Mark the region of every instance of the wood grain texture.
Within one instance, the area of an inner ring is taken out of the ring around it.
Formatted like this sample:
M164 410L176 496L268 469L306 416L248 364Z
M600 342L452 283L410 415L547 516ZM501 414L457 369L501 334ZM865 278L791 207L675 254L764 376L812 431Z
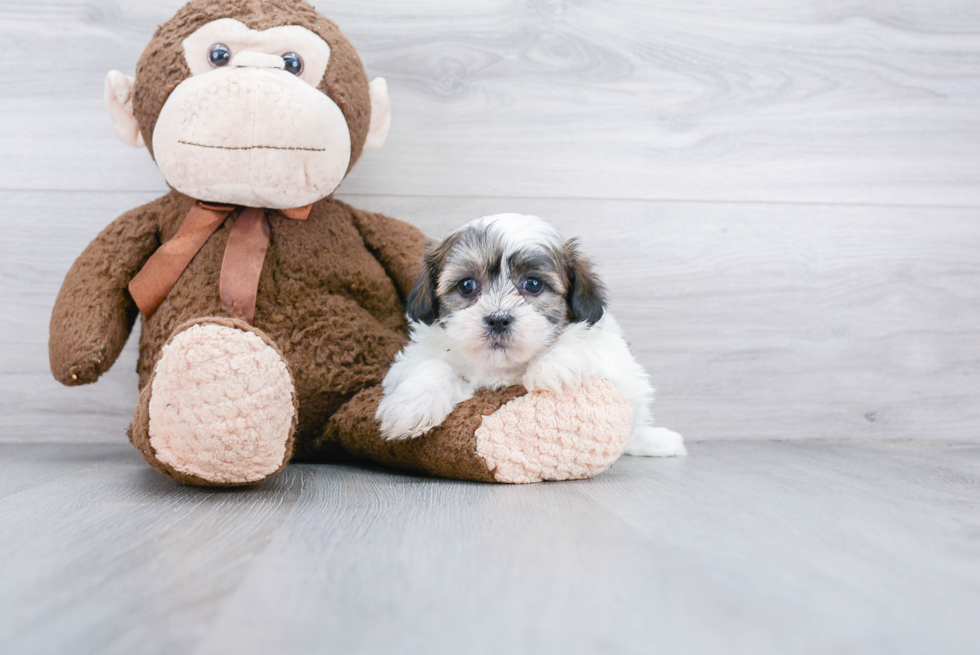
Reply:
M435 235L476 216L510 209L541 214L582 239L614 291L614 308L659 389L658 418L693 439L903 438L976 439L980 428L980 259L980 221L975 208L980 200L980 9L966 0L820 3L563 1L401 2L375 0L324 6L359 46L370 72L388 77L397 110L390 145L364 159L344 186L344 196L360 206L410 220ZM117 143L101 103L104 72L113 67L131 71L151 32L183 2L40 1L32 4L0 3L0 144L0 228L0 440L121 441L135 402L135 339L100 385L81 389L59 388L47 372L46 333L49 311L62 277L81 249L112 217L161 193L164 184L148 155Z
M980 238L976 209L854 207L590 200L476 199L345 196L354 205L400 217L438 237L474 217L502 210L541 214L568 236L578 236L610 288L613 309L658 390L657 420L694 440L834 438L976 440L980 435ZM28 219L12 221L0 246L0 307L17 308L0 314L0 440L121 441L136 402L135 338L112 370L95 386L62 389L48 372L46 340L50 310L66 269L91 238L116 215L151 198L149 194L0 192L3 215Z
M180 487L147 468L128 445L0 445L0 476L31 468L34 481L0 496L0 558L0 651L14 653L325 653L691 653L917 653L974 654L980 647L980 561L975 536L980 528L980 449L976 444L790 443L695 443L688 459L648 460L625 458L593 481L514 487L463 483L336 466L291 466L274 481L249 490L213 491Z
M15 653L81 652L97 653L186 652L182 646L200 639L216 608L216 601L239 582L255 555L263 550L284 515L275 508L296 502L305 475L291 476L256 490L243 506L233 494L195 493L194 488L180 487L148 468L131 446L106 453L107 446L67 446L4 447L3 471L23 469L22 459L34 466L45 461L52 473L36 474L35 482L0 500L0 553L10 565L5 565L0 603L0 651ZM75 464L70 473L63 471L66 458ZM51 498L38 512L38 497Z
M972 0L845 1L836 3L684 0L481 0L473 2L375 0L317 4L351 36L371 74L388 78L394 103L394 124L387 150L367 156L343 187L349 193L449 196L503 196L818 202L978 206L980 197L980 7ZM168 18L184 1L42 0L0 4L0 138L5 155L0 161L0 189L163 190L163 180L145 153L117 143L102 104L103 79L110 68L131 73L155 26Z

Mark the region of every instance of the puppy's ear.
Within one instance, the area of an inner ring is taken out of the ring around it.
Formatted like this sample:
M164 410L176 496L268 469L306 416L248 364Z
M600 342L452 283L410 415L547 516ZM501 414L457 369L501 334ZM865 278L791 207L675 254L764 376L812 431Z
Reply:
M568 285L567 298L572 316L576 322L586 322L591 325L600 320L604 313L606 302L606 294L604 286L593 271L591 262L579 251L577 241L573 239L565 243L564 248L566 275L568 279Z
M422 322L430 325L435 321L437 312L436 282L437 274L432 266L432 253L425 257L419 276L408 296L406 308L406 312L410 320Z
M418 277L407 298L406 313L410 319L432 325L438 316L438 305L437 288L439 275L446 256L455 241L455 236L451 236L430 251L425 257Z

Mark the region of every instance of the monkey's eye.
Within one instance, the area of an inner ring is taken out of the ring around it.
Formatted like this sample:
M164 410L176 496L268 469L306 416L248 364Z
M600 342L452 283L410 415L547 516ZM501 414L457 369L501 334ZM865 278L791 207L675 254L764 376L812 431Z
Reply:
M231 50L226 46L220 43L212 45L209 51L209 61L212 67L216 68L227 66L231 59Z
M532 295L539 295L544 289L544 284L539 280L535 278L526 278L523 283L522 287L525 293Z
M460 294L465 297L469 297L476 293L479 288L478 282L471 278L462 280L458 283L457 287Z
M297 76L302 73L304 66L303 60L296 52L292 52L282 55L285 65L284 70Z

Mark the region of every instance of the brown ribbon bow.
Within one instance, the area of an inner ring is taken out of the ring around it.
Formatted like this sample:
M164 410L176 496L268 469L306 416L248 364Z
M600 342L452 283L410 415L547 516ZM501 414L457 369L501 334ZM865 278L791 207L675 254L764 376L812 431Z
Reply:
M149 317L157 310L190 262L217 229L237 207L232 205L216 205L199 201L192 206L174 237L162 245L151 257L130 283L129 291L144 316ZM225 248L220 276L219 287L222 309L234 317L252 323L254 319L259 280L270 241L270 229L265 209L244 207L235 220ZM278 211L288 218L299 220L307 220L313 208L309 206Z

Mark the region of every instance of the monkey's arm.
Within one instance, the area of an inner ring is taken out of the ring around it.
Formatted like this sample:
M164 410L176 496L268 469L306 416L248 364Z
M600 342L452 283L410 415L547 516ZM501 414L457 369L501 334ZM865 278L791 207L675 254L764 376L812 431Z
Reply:
M417 278L426 249L427 239L423 233L413 226L381 214L363 211L350 207L355 224L369 250L382 265L395 284L402 299L406 299Z
M158 201L127 212L113 222L94 239L73 264L64 281L54 307L50 324L49 351L51 369L55 378L63 384L71 386L95 382L115 362L129 335L139 312L126 286L159 246L158 227Z
M484 416L492 414L508 402L525 394L524 388L512 387L500 391L479 390L473 397L457 406L442 424L420 438L393 441L382 438L375 416L383 395L381 385L364 390L355 396L330 418L321 438L314 441L303 456L316 461L322 452L331 452L329 446L336 443L348 455L386 466L450 478L489 482L495 481L494 472L479 452L477 433Z
M312 442L300 456L315 459L338 445L346 454L383 465L457 479L513 483L588 478L608 468L621 454L630 437L633 412L628 398L604 380L592 379L575 391L526 393L525 388L516 386L494 391L483 389L458 405L442 424L419 438L393 441L382 439L375 416L383 395L381 386L371 387L356 395L331 417L320 439Z

